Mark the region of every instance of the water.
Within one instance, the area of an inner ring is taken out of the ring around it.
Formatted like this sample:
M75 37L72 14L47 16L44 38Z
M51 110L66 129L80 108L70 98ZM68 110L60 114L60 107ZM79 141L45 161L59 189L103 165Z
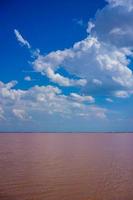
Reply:
M0 200L133 200L133 134L56 134L41 134L0 134Z

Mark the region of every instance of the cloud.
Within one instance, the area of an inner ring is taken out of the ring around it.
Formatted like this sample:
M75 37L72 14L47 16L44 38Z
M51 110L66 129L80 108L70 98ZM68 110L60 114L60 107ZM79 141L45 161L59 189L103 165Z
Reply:
M108 0L108 4L101 10L97 12L94 19L89 20L87 32L88 36L84 39L76 43L71 47L67 49L54 51L44 55L39 54L33 63L33 67L35 71L39 72L43 75L48 77L51 81L64 87L81 85L86 94L92 92L98 92L98 94L102 93L106 96L117 96L114 91L124 90L131 94L131 92L133 85L133 75L132 71L129 67L133 57L132 49L133 47L133 12L131 8L133 3L133 1L115 0ZM68 73L73 75L79 78L79 80L72 80L68 77L65 77L56 72L59 68L64 68Z
M92 81L95 85L101 86L102 85L102 81L99 80L94 78Z
M123 0L105 0L111 5L109 6L115 7L119 7L120 6L128 9L129 12L133 10L133 0L125 0L127 1Z
M28 41L24 39L18 30L14 29L14 32L18 41L24 46L25 46L30 49L31 47Z
M114 92L114 96L120 98L128 98L133 94L133 90L119 90Z
M6 84L2 83L0 85L0 99L2 103L2 108L5 116L7 112L21 120L27 116L32 116L33 119L42 113L42 117L51 116L60 116L66 119L68 117L75 119L76 117L89 119L94 118L106 119L108 114L108 110L97 105L97 96L102 99L110 103L115 102L115 98L129 98L133 93L133 74L130 66L133 58L133 19L133 0L107 0L108 4L102 9L98 11L93 19L89 20L87 30L87 36L83 40L76 42L69 48L62 50L53 51L43 55L38 51L32 51L33 64L33 70L40 73L43 76L48 77L51 82L55 83L56 87L51 85L43 86L39 86L37 85L27 90L19 90L15 89L16 82L10 82ZM22 44L30 48L29 43L25 40L23 38L17 30L15 30L16 37ZM72 91L73 88L69 88L67 96L63 87L62 91L60 86L67 87L72 87L70 86L78 87L78 93ZM60 68L68 72L67 75L60 74Z
M113 94L117 97L120 98L128 98L130 96L128 92L123 90L119 90L121 91L117 91Z
M88 22L87 33L89 33L90 34L92 30L95 26L95 24L90 21Z
M111 103L115 102L110 98L106 98L106 101Z
M59 84L61 86L68 86L66 87L73 86L84 86L86 84L86 80L84 79L75 80L73 79L67 78L63 76L58 73L54 73L54 71L50 68L48 68L45 73L46 73L47 77L52 81Z
M7 83L7 84L1 83L0 89L0 99L1 105L0 114L2 117L4 112L5 113L5 117L7 121L14 118L14 117L18 120L31 120L35 118L36 114L40 115L42 112L42 115L56 115L73 118L75 116L84 117L91 118L89 117L104 119L102 118L106 118L107 109L94 105L87 104L87 102L90 103L94 103L94 98L91 96L83 96L76 93L71 93L71 94L67 96L62 93L62 90L57 87L51 86L50 85L46 86L37 86L37 85L27 90L20 90L12 88L8 88L7 87L7 85L9 85L13 82L9 83L11 82ZM1 93L2 89L5 89L6 87L8 95L4 95ZM16 94L13 97L12 99L12 94Z
M53 82L61 86L68 87L75 86L79 86L83 88L82 90L88 95L88 93L96 91L105 95L116 96L114 91L125 90L128 94L132 90L133 84L133 75L132 71L129 67L133 57L132 49L133 45L133 19L133 12L131 8L133 3L133 1L128 0L126 3L122 0L107 0L108 4L101 10L97 12L94 19L89 20L88 25L87 31L88 35L85 39L75 43L72 47L62 50L53 51L47 54L43 55L38 50L33 63L33 68L36 72L40 72L43 76L47 76L51 82ZM65 76L60 74L57 69L64 68L67 72L75 78L69 78L72 76ZM18 36L19 31L15 30Z
M70 95L72 98L73 99L77 101L82 102L94 103L95 101L95 99L91 96L82 96L78 94L74 93L70 93Z
M46 75L51 81L56 83L62 86L67 86L65 87L74 86L84 86L87 82L86 80L82 78L83 79L70 79L69 77L65 77L61 75L60 74L55 72L58 67L59 64L67 57L73 57L73 52L70 51L72 50L64 50L66 51L62 51L52 52L47 56L46 57L41 55L39 55L37 59L33 62L34 69L38 72L40 72L43 74L41 75Z
M95 19L93 22L95 25L96 26L92 29L91 34L94 35L104 42L109 43L118 47L126 47L131 48L133 45L133 19L132 21L133 15L133 1L131 0L108 0L109 4L107 5L101 10L96 13Z
M4 111L2 107L0 105L0 121L5 119L4 116Z
M25 79L23 80L28 81L32 81L31 77L29 76L27 76L23 78Z
M72 48L61 51L52 52L45 56L40 55L34 62L33 65L35 70L42 73L44 75L48 76L52 81L57 83L61 85L62 82L66 86L73 85L67 80L69 79L64 78L58 74L54 73L57 69L62 67L66 70L71 74L75 75L81 79L80 81L83 80L83 86L87 88L92 88L94 84L103 86L99 88L108 88L108 92L111 94L113 90L117 90L123 87L128 89L132 88L133 84L133 77L131 69L130 70L128 66L130 62L127 56L132 56L132 52L127 48L118 48L113 45L99 41L98 39L91 36L86 37L88 38L74 44ZM74 80L74 84L76 85Z
M74 22L78 25L82 27L84 26L84 21L81 19L75 19L77 18L73 19L73 23Z
M12 89L17 83L17 81L12 81L10 82L5 84L2 82L0 82L0 98L3 99L7 100L7 101L11 100L9 101L15 101L13 100L18 101L25 93L26 92L19 89L17 91L16 89Z
M32 118L29 116L28 117L25 111L26 110L18 109L14 108L12 111L12 112L14 115L16 117L21 120L28 120Z

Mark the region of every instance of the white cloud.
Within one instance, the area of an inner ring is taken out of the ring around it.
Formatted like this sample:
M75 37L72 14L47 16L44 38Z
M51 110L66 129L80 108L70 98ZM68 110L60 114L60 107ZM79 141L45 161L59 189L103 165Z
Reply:
M110 6L114 7L123 6L124 8L128 8L129 11L132 11L133 9L133 0L106 0L110 5Z
M89 21L87 30L88 36L81 41L77 42L71 47L67 49L54 51L44 55L41 55L40 51L32 52L34 57L33 67L36 72L40 72L43 76L47 76L50 80L60 86L68 87L73 86L81 86L80 94L72 92L66 96L58 87L48 86L36 86L24 91L25 90L17 90L13 88L15 86L15 82L11 82L7 84L0 84L0 97L3 104L2 108L5 113L4 106L6 103L11 111L15 110L14 116L16 112L18 116L21 120L24 116L34 112L39 113L41 112L52 115L58 114L62 116L69 116L73 117L77 116L91 118L92 116L104 119L106 118L107 109L94 105L88 103L95 103L95 92L100 96L109 97L111 98L105 98L106 101L113 102L112 98L129 98L133 93L133 73L129 66L131 63L133 56L132 50L133 46L133 0L107 0L108 4L101 10L96 13L94 20ZM16 29L15 32L18 41L30 48L30 44L24 39ZM61 75L59 72L61 67L68 72L68 76ZM74 77L76 78L69 78Z
M127 56L132 56L132 52L127 48L118 48L113 45L99 41L98 39L91 36L89 36L82 41L75 43L73 47L69 49L65 49L64 51L60 51L52 52L45 56L40 55L33 64L36 71L40 71L41 73L46 75L54 82L67 86L74 85L78 85L75 80L71 81L67 78L63 77L59 74L53 73L60 67L62 67L70 73L79 77L81 83L83 82L83 86L92 87L91 83L94 84L105 86L109 88L108 92L110 92L121 87L131 88L133 85L133 77L131 69L127 68L130 62ZM81 81L82 79L85 81Z
M0 83L0 98L4 98L8 100L15 101L13 100L18 101L25 93L25 91L20 90L12 89L17 83L17 81L12 81L10 82L6 84L5 84L1 82Z
M88 82L84 79L80 79L78 80L67 78L63 76L58 73L54 73L54 72L51 68L47 68L46 72L45 72L48 78L52 81L59 84L59 85L64 86L79 86L77 85L82 86L83 86Z
M132 70L128 67L130 63L133 56L132 50L133 44L133 12L132 8L133 4L133 0L107 0L108 4L101 10L97 12L94 19L89 20L87 32L90 34L84 40L77 42L71 47L67 49L54 51L51 52L42 56L38 50L36 56L37 57L33 63L33 67L35 71L39 72L43 75L48 77L51 81L62 86L68 87L73 86L82 86L85 92L95 90L95 87L101 91L102 89L106 92L111 94L115 94L115 91L124 90L128 92L132 90L133 84L133 75ZM30 47L29 43L25 40L16 29L14 31L19 41L28 47ZM63 68L76 78L65 77L58 72L58 68ZM101 87L97 87L98 85Z
M27 116L26 112L24 111L26 110L18 109L14 108L12 111L15 117L16 117L21 120L27 120L32 118L28 116Z
M23 38L21 34L20 34L18 30L14 29L14 32L18 41L23 45L30 49L31 47L28 41Z
M46 55L39 54L35 61L33 62L33 66L36 71L40 72L48 77L52 81L62 86L82 85L84 91L90 93L90 91L99 89L99 93L103 91L109 95L116 96L114 91L124 90L131 94L131 91L133 87L133 75L132 70L128 67L133 57L132 49L133 47L133 12L131 8L133 1L115 0L108 0L108 4L101 10L97 12L95 18L88 22L88 27L87 32L90 34L84 40L77 42L71 47L67 49L54 51ZM56 72L59 68L63 68L71 74L79 78L79 80L74 80L63 76Z
M12 89L17 83L17 81L12 81L6 84L2 83L1 81L0 84L0 98L5 98L5 99L14 101L14 100L16 101L20 99L25 93L25 91L20 90Z
M67 96L61 93L63 92L57 87L55 87L48 85L50 86L35 86L26 90L19 90L11 88L8 88L8 95L3 95L0 91L0 99L1 105L0 114L2 117L4 112L5 113L5 117L7 121L14 117L18 119L19 120L33 120L37 113L38 115L41 113L44 115L53 115L57 114L61 116L68 117L80 116L91 118L89 117L100 118L101 120L101 116L107 117L106 116L107 110L104 108L94 105L86 104L87 102L90 103L94 103L94 98L91 96L82 96L75 93L71 93L71 94ZM5 84L1 82L1 85L0 90L7 87L7 84ZM11 97L14 92L15 94L14 98Z
M80 95L76 93L70 93L70 95L72 98L73 99L77 101L82 102L94 103L95 101L95 100L92 96L88 96Z
M129 91L119 90L121 91L117 91L113 94L117 97L120 98L127 98L131 95L127 92Z
M100 85L102 85L102 81L101 81L97 79L93 79L92 82L96 85L102 86Z
M103 9L96 13L95 20L94 19L95 26L92 30L91 33L96 36L102 41L118 47L128 47L132 48L133 44L133 20L133 0L108 0L109 4L104 7Z
M23 78L25 79L23 80L27 81L31 81L32 80L30 76L27 76Z
M48 75L46 76L52 81L62 86L75 86L77 85L82 86L86 85L87 81L84 78L80 79L71 79L67 77L65 77L59 74L60 73L55 73L56 69L58 69L58 65L60 65L60 64L65 58L70 57L72 58L74 56L72 51L67 49L63 51L60 51L52 52L46 56L39 55L38 57L33 64L36 71L40 72L44 75Z
M95 26L95 24L90 21L88 22L87 33L89 33L90 34L92 30Z
M115 102L110 98L106 98L106 101L111 103Z
M115 35L114 36L114 38L116 34L116 36L120 36L123 37L121 36L125 37L124 36L132 34L132 32L129 28L129 31L126 27L125 29L123 28L124 29L119 28L115 27L117 28L112 29L109 34Z

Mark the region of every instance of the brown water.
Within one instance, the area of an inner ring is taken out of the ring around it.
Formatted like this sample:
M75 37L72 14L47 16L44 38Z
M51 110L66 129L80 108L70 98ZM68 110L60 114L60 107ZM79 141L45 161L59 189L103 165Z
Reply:
M0 200L133 200L133 134L0 134Z

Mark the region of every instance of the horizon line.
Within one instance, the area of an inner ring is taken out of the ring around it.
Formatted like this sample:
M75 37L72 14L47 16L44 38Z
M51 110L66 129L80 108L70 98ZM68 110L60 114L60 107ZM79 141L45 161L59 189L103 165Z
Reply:
M58 134L63 133L61 134L66 133L73 133L77 134L84 133L84 134L89 133L95 133L93 134L98 133L133 133L133 131L82 131L84 132L80 131L0 131L0 134L5 133L48 133L53 134L51 133L55 134L53 133L60 133Z

